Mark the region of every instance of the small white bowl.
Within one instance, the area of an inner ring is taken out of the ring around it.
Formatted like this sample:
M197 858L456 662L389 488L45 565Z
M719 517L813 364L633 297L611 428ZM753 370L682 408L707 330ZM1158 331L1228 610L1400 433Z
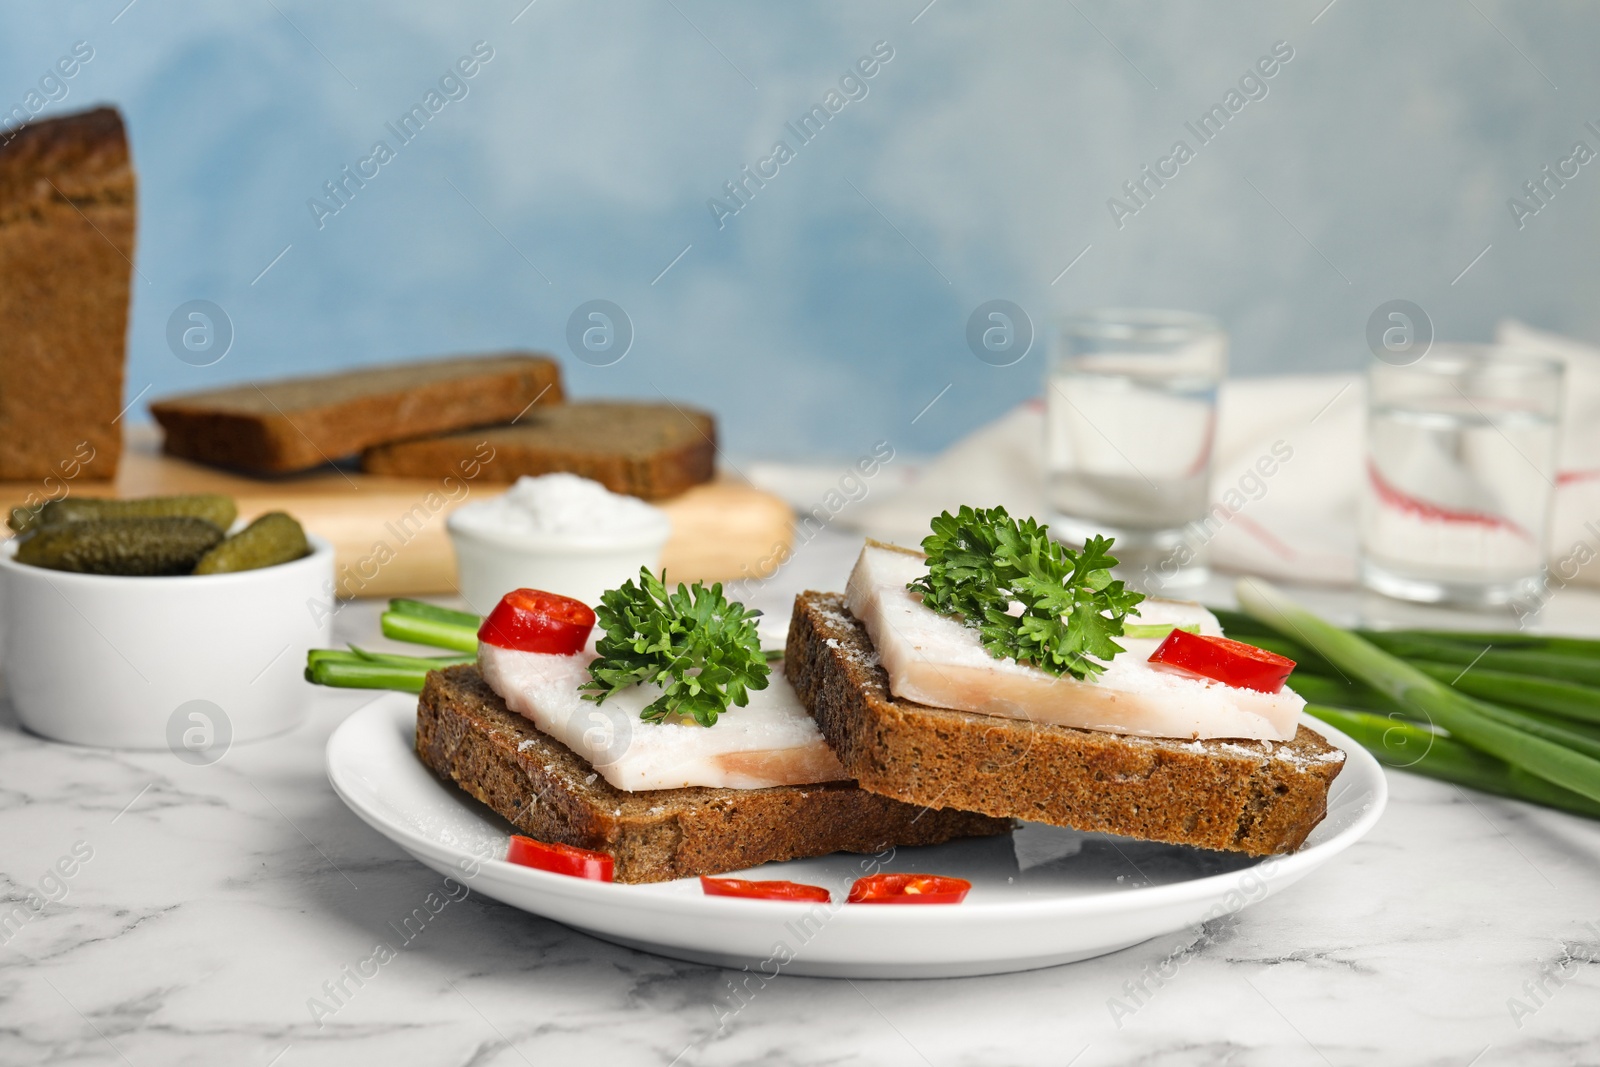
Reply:
M456 556L459 593L478 614L488 614L506 593L518 588L532 588L575 598L593 607L598 605L601 593L638 576L641 566L656 570L671 529L668 525L627 537L492 531L468 526L452 514L446 523Z
M22 725L44 737L80 744L129 749L170 749L181 759L198 765L216 761L233 744L286 731L303 721L312 691L303 676L307 650L331 643L334 552L330 542L309 534L312 553L298 560L256 570L202 576L130 577L64 572L15 562L16 541L0 546L0 621L3 625L5 682Z

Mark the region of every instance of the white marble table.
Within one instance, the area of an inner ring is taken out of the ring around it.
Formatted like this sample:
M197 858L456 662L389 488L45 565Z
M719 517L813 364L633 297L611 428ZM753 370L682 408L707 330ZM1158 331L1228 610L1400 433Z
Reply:
M21 733L9 708L0 708L0 943L0 1064L474 1064L1056 1064L1351 1064L1532 1065L1600 1062L1600 824L1395 773L1389 812L1369 837L1299 885L1224 920L1088 962L1012 976L916 982L777 978L720 1033L712 1005L726 995L730 973L621 949L475 895L450 902L379 971L330 1016L316 1019L308 1003L381 944L402 945L391 926L439 886L438 878L355 818L329 790L321 759L328 733L371 695L318 690L308 724L281 738L235 747L212 766L191 766L166 753L129 754L58 745ZM752 599L777 612L798 587L837 586L851 551L847 538L826 533ZM1574 593L1551 605L1552 624L1567 630L1600 628L1600 597ZM338 618L338 638L376 643L376 606L355 603ZM1350 615L1354 597L1310 594L1322 609ZM33 891L43 908L14 910Z

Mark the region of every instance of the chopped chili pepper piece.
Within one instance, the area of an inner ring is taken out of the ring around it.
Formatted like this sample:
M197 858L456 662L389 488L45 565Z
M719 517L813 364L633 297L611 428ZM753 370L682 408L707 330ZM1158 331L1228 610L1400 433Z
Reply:
M1266 693L1279 693L1296 665L1295 661L1269 651L1228 638L1190 633L1175 628L1149 658L1151 663L1183 671L1236 687L1251 689Z
M715 878L702 876L700 880L704 894L710 895L772 900L803 901L826 903L832 899L829 891L822 887L782 880L750 880L727 878Z
M542 842L520 835L512 835L506 859L509 862L563 875L606 882L613 882L614 862L611 855L563 844Z
M853 884L848 899L848 903L887 904L956 904L964 900L972 884L964 879L935 875L886 873L863 877Z
M573 598L531 589L518 589L504 595L477 632L480 641L500 648L550 654L569 655L583 650L596 620L595 613L589 606Z

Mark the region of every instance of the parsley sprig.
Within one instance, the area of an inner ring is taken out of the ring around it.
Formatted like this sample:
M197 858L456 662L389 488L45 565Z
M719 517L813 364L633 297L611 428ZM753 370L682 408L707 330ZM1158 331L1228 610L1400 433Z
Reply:
M663 685L664 693L640 713L644 721L662 722L675 713L691 716L699 724L710 728L730 706L747 706L749 691L767 688L770 673L755 624L759 614L725 598L720 583L707 588L698 581L690 588L681 583L672 591L645 567L639 577L603 594L595 616L605 635L597 641L597 658L590 664L584 699L599 704L614 693L637 683Z
M931 521L933 533L921 543L927 556L928 574L909 585L933 611L958 618L980 633L984 647L996 657L1032 664L1053 674L1088 678L1105 670L1104 662L1125 650L1112 639L1122 634L1124 618L1145 598L1109 573L1117 561L1109 552L1113 540L1095 536L1078 553L1049 538L1046 527L1029 518L1018 524L1003 508L975 509L963 505L956 516L946 512Z

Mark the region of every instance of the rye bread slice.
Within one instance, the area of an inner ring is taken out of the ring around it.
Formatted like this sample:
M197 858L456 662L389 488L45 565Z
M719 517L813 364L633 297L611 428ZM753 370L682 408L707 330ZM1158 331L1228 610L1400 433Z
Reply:
M1343 766L1344 754L1302 724L1292 741L1162 739L1099 732L932 707L894 698L864 626L846 609L842 594L807 592L796 598L784 662L787 676L845 767L864 789L914 804L955 808L1149 840L1261 855L1294 851L1325 815L1328 787Z
M0 128L0 481L103 480L115 477L122 447L122 412L127 323L136 234L136 178L121 117L113 108L102 108L13 127L14 112Z
M519 477L565 472L596 480L612 491L652 500L670 498L711 479L715 473L716 425L712 415L682 405L598 401L573 403L532 410L512 425L396 443L369 449L362 457L362 468L369 473L413 477L442 477L456 470L462 460L471 458L484 441L495 451L493 461L483 464L482 481L514 482Z
M606 852L614 858L616 881L640 883L740 870L768 862L843 852L876 853L889 847L935 844L959 837L995 835L1010 830L1010 821L960 811L932 810L869 793L848 782L755 789L689 788L628 792L611 787L585 760L514 712L485 683L474 665L430 673L419 700L415 747L424 763L535 839Z
M160 399L149 408L165 431L164 450L172 455L255 474L278 474L310 469L385 442L482 425L509 422L537 404L555 404L563 399L559 367L553 359L533 353L510 352L371 367L332 374L234 386ZM457 466L438 476L459 475L467 468Z

